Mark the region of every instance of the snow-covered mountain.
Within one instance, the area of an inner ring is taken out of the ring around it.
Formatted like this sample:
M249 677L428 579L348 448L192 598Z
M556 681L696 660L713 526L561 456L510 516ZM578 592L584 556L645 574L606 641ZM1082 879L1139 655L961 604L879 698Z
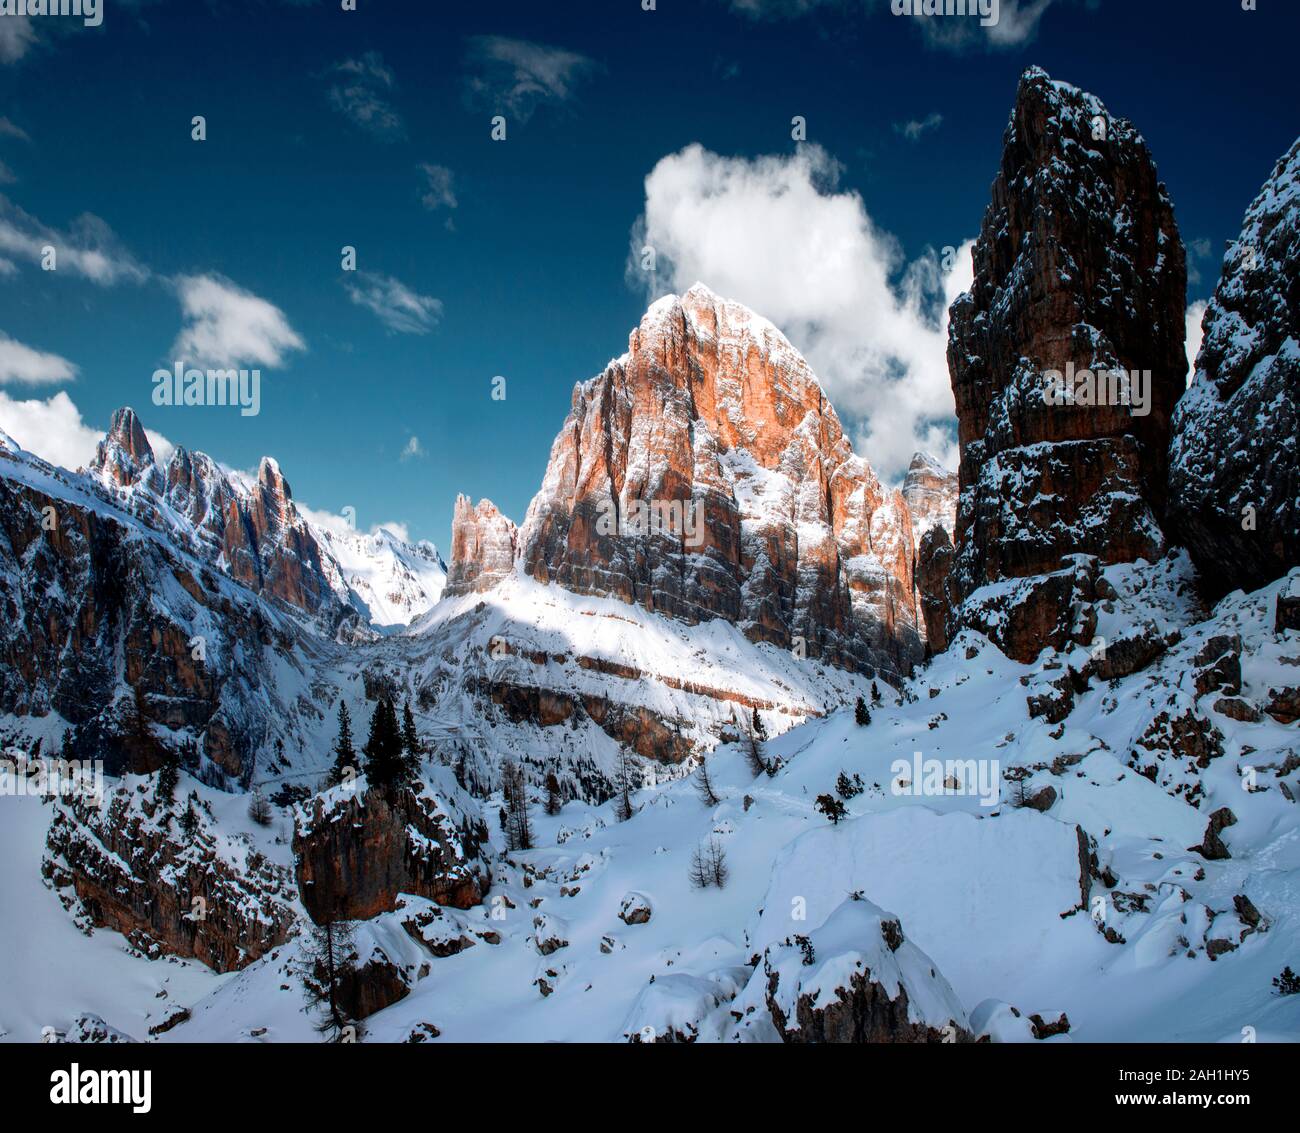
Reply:
M310 1040L320 1021L320 922L353 921L334 991L369 1040L991 1042L1300 1040L1292 976L1300 930L1300 578L1294 508L1235 530L1237 499L1205 443L1240 454L1267 437L1269 460L1245 481L1270 501L1296 482L1293 293L1294 149L1248 212L1244 239L1263 244L1257 262L1228 264L1186 408L1181 393L1183 254L1168 197L1138 132L1087 94L1031 68L1022 77L968 292L953 305L949 358L962 448L958 481L919 454L902 491L887 491L849 444L814 375L775 327L700 286L651 306L623 356L576 390L538 493L519 527L487 501L457 500L450 565L384 531L367 537L304 518L274 460L246 480L181 449L160 464L134 414L123 410L85 474L50 467L0 435L0 739L29 758L68 739L69 755L108 760L102 797L46 799L0 789L0 951L24 956L24 974L0 999L0 1038L31 1040L47 1025L83 1041L128 1037L172 1041ZM1133 365L1153 352L1150 414L1128 404L1055 404L1042 396L1045 368ZM327 770L345 705L357 747L374 719L378 754ZM1244 570L1250 588L1223 593L1214 558ZM411 708L412 737L387 724L387 701ZM183 755L174 792L159 769L170 750ZM1097 118L1108 123L1108 148L1091 145Z
M446 583L447 567L434 544L425 540L411 543L390 527L382 526L368 534L318 522L312 526L316 538L337 564L342 577L363 615L372 626L379 628L406 626L431 608L440 598Z

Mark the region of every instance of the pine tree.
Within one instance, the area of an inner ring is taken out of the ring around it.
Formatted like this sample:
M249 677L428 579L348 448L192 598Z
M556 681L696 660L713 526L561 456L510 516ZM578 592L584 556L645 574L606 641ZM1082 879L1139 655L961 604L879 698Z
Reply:
M768 772L769 768L765 753L761 734L751 728L746 735L745 744L745 751L746 761L751 773L755 777Z
M166 809L170 809L174 802L175 794L179 781L180 754L169 747L163 747L161 758L162 762L157 777L155 791L155 801Z
M861 777L856 772L851 779L843 769L838 776L836 786L836 793L842 798L846 800L862 794L864 787Z
M760 740L766 740L768 736L757 707L755 706L752 711L752 733Z
M340 700L338 717L339 725L338 735L334 747L334 762L327 776L328 786L339 786L351 773L354 777L357 771L358 759L353 745L350 716L346 703Z
M343 1002L344 987L355 977L355 945L352 924L341 919L329 917L321 924L311 923L302 946L304 992L311 1007L322 1007L324 1014L316 1029L330 1042L341 1042L355 1024L350 1018Z
M417 732L409 699L404 702L402 725L402 736L403 758L408 779L413 780L418 778L424 750Z
M369 735L364 749L367 777L371 785L386 790L402 785L407 779L401 734L392 702L386 695L382 695L377 703L372 717Z
M200 818L196 807L197 795L192 790L187 799L186 808L179 818L178 823L181 833L188 839L193 839L199 831L200 825Z
M708 772L707 758L701 755L701 760L695 776L695 786L701 800L709 807L716 807L721 801L717 795Z
M842 801L829 794L818 795L815 801L815 808L829 819L833 825L838 825L839 821L848 814Z
M636 811L632 803L631 793L634 788L635 767L628 750L624 745L620 749L617 779L618 796L614 808L615 818L620 822L628 821Z
M868 726L871 722L871 717L870 712L863 698L859 696L856 701L855 714L855 721L858 726Z
M881 694L877 684L873 679L871 687L871 696L873 704L879 704L881 700Z
M522 766L512 758L507 758L503 764L502 771L503 796L506 815L505 830L509 850L529 850L533 845L526 776Z
M545 807L546 815L555 816L560 814L564 803L558 778L553 770L546 775L545 785L547 796Z
M66 763L75 760L75 751L72 731L69 729L65 729L62 735L61 741L60 758Z

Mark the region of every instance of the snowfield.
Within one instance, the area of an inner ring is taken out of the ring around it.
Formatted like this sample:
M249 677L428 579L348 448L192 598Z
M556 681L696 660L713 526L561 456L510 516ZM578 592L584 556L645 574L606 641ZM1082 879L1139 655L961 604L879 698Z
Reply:
M1237 721L1214 708L1223 691L1196 694L1197 657L1214 637L1241 635L1241 697L1266 703L1268 691L1300 678L1299 635L1272 628L1278 592L1300 586L1300 570L1253 594L1232 593L1208 616L1193 600L1185 557L1106 569L1117 596L1098 631L1114 641L1148 624L1179 639L1149 667L1109 681L1094 679L1059 723L1029 716L1027 701L1089 657L1085 649L1020 665L968 632L897 693L883 685L867 726L856 724L851 701L869 682L845 685L837 709L790 727L764 745L772 773L753 776L739 743L722 743L706 757L719 804L706 805L692 776L652 781L633 794L634 817L618 823L613 805L569 801L554 818L534 804L535 850L505 853L496 820L499 796L484 805L498 856L488 900L473 909L435 911L420 941L401 925L420 901L361 925L357 947L363 960L377 951L408 974L410 994L364 1021L365 1041L626 1041L668 1035L700 1042L778 1040L767 1003L767 972L780 972L778 999L789 1008L795 985L823 1002L864 964L880 982L908 986L913 1022L957 1023L1002 1041L1035 1041L1027 1017L1068 1015L1070 1030L1045 1041L1300 1041L1300 996L1277 996L1271 978L1300 959L1300 770L1296 723ZM34 1041L44 1025L67 1031L87 1011L139 1040L175 1004L193 1012L157 1042L317 1041L300 985L296 938L239 972L215 977L199 964L141 958L108 930L82 936L39 875L49 805L29 798L0 798L0 946L23 974L0 987L0 1031L6 1041ZM1194 705L1220 733L1222 753L1201 761L1143 747L1156 717ZM1001 795L993 807L956 785L937 795L915 791L910 769L919 751L923 760L995 762ZM274 863L290 864L285 816L263 830L245 818L246 799L198 788L224 829L246 837ZM475 633L493 633L517 600L536 610L537 645L566 634L561 607L549 625L545 596L490 595ZM723 888L691 886L691 851L713 840L724 852L729 875ZM700 636L730 629L666 626L658 672L686 665ZM731 686L752 691L778 678L792 693L828 687L778 669L734 672ZM560 749L587 733L500 725L483 731ZM862 781L836 826L815 807L843 772ZM1231 857L1209 861L1198 851L1210 814L1226 806L1237 821L1220 832ZM627 630L599 619L602 647L617 653L619 632L647 634L658 619L619 603ZM422 635L472 616L479 598L441 604L412 631ZM880 919L900 920L907 951L880 953ZM796 937L808 937L818 959L808 966ZM705 656L726 658L726 641L710 641ZM451 956L439 944L464 938L471 943ZM708 664L679 674L714 679Z

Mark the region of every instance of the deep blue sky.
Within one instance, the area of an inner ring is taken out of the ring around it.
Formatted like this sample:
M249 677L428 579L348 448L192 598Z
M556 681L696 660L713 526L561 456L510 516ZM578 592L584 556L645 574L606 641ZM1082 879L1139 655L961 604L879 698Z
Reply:
M1237 0L1055 0L1028 41L995 50L977 38L960 51L940 47L881 3L773 0L766 9L813 9L784 19L734 10L763 0L663 0L649 13L635 0L428 2L361 0L351 13L334 0L105 1L101 28L46 18L23 54L0 65L0 149L11 180L0 192L42 225L62 231L86 211L102 219L150 279L99 287L66 270L46 274L19 255L0 277L0 332L78 366L77 380L58 385L4 384L9 398L46 398L64 389L96 429L118 404L133 404L151 428L241 469L274 454L302 500L320 510L356 506L361 525L397 519L446 548L454 494L487 496L521 520L569 403L571 388L621 352L645 302L624 280L630 230L644 206L644 179L658 160L695 141L724 156L791 153L790 117L805 115L810 138L842 163L841 190L858 190L874 223L897 238L907 259L977 233L1019 72L1031 62L1094 93L1143 131L1171 193L1185 241L1208 241L1189 300L1210 294L1224 242L1236 236L1243 210L1297 133L1294 54L1300 16L1295 0L1259 0L1260 12L1243 13ZM150 404L152 370L169 362L183 320L172 277L215 273L277 306L307 346L264 374L262 415L248 419L222 408L157 408ZM488 137L494 94L473 46L481 35L529 41L585 56L562 97L541 98L527 119L512 111L506 143ZM430 334L395 333L345 293L338 252L356 245L361 265L444 305ZM352 81L338 65L374 53L394 82L373 87L402 126L379 137L339 110L329 92ZM457 207L424 208L421 163L450 169ZM943 123L909 143L895 125L936 114ZM209 140L191 142L190 118L206 115ZM488 397L496 374L509 379L504 403ZM426 455L398 460L412 434Z

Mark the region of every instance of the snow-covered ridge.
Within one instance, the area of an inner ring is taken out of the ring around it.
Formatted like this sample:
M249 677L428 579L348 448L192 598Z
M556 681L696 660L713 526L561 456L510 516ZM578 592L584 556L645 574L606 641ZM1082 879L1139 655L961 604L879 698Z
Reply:
M176 447L163 462L157 459L139 418L129 409L120 409L90 465L77 473L94 491L258 591L268 588L260 565L250 569L237 560L240 551L257 560L284 555L308 579L318 575L318 586L298 585L276 595L315 613L325 593L333 596L338 609L353 609L369 625L379 628L405 625L439 600L447 569L433 543L410 543L388 526L365 534L350 527L341 519L298 506L277 461L264 456L255 476L230 469L203 453ZM257 546L245 547L243 528L252 526Z

